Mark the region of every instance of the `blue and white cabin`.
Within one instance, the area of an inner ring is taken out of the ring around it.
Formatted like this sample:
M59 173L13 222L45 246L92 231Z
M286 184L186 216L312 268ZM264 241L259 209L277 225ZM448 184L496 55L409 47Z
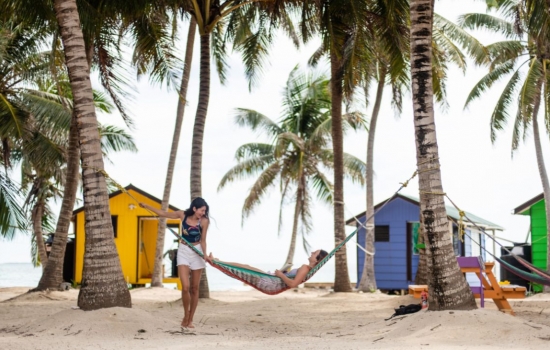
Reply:
M408 289L408 285L414 284L419 258L419 252L416 246L418 242L419 218L420 207L418 198L402 194L398 194L380 210L387 200L375 205L375 254L374 258L376 281L378 289L385 290L401 290ZM488 258L492 260L481 247L485 248L490 239L486 240L485 235L472 225L464 220L465 232L463 239L459 236L458 223L460 219L459 213L454 207L446 206L449 222L449 230L453 238L453 245L456 256L482 256L484 261ZM347 220L346 225L358 227L357 242L361 247L365 248L365 231L364 227L366 219L365 212ZM487 233L494 235L495 231L503 231L503 228L468 212L464 213ZM362 275L365 252L357 247L357 283L359 283ZM479 285L479 279L474 276L466 276L471 285ZM489 244L488 250L494 254L495 249L493 244ZM358 220L363 225L358 224Z

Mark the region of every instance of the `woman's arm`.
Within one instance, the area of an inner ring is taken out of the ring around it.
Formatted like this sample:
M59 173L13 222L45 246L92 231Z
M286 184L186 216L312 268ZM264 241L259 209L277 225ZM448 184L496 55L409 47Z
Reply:
M172 212L168 212L158 209L152 207L144 203L139 203L140 207L147 209L153 212L159 216L162 217L173 219L183 219L183 212L181 211Z
M285 275L285 274L278 270L275 271L275 275L281 278L290 288L294 288L303 283L306 276L310 269L307 265L303 265L303 266L299 268L294 279L291 279Z
M209 225L209 220L205 217L201 223L201 230L202 228L201 236L201 240L200 244L204 255L204 259L209 262L211 262L211 260L209 257L207 253L207 241L206 243L207 232Z

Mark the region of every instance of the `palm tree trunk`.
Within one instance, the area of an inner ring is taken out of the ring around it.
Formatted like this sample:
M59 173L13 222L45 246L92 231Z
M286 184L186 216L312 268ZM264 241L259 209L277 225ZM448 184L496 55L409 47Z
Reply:
M342 87L343 73L342 62L335 52L336 48L331 47L330 60L331 58L331 94L332 98L331 105L332 129L332 137L334 160L334 222L335 246L341 243L345 238L344 202L343 181L343 142L342 113L343 91ZM335 255L335 273L334 292L351 292L351 285L348 270L346 249L345 244Z
M547 270L550 271L550 201L550 185L547 174L545 166L544 157L542 152L542 148L539 129L537 117L540 104L540 97L535 105L533 117L533 130L537 163L542 184L545 202L546 219L547 227ZM550 286L544 286L544 292L549 294L550 290ZM546 90L547 88L545 84Z
M210 33L201 34L201 51L200 74L200 86L198 102L194 125L192 144L191 165L190 178L191 200L202 195L202 150L205 124L209 100L210 80ZM209 288L206 273L206 269L203 269L199 291L199 298L209 298Z
M365 237L365 247L368 252L374 253L374 233L375 225L373 191L373 164L374 144L376 125L378 117L385 84L385 79L386 73L384 68L381 68L379 78L376 97L369 127L368 136L366 164L366 208L366 218L368 219L365 223L366 228ZM358 289L365 292L374 292L377 288L374 264L374 255L366 253L363 266L363 271Z
M79 180L79 149L78 142L79 136L76 121L76 116L73 113L69 135L67 165L67 172L65 180L64 193L62 204L52 246L46 267L37 287L32 291L42 291L48 289L57 289L63 281L63 269L67 238L77 191Z
M43 270L44 270L48 260L48 257L46 252L42 229L42 220L44 212L44 204L42 200L38 199L32 210L33 235L34 234L41 265Z
M162 210L167 211L169 206L170 194L172 183L179 142L186 103L186 98L191 68L196 29L196 20L192 17L189 25L186 50L181 84L179 93L176 119L167 172L161 207ZM154 268L151 285L153 287L162 287L163 276L162 275L162 260L165 236L166 222L166 218L159 218L156 246Z
M84 262L82 283L78 299L78 306L84 310L92 310L109 307L131 307L131 297L123 277L120 261L113 239L113 232L105 177L101 172L104 168L98 129L98 124L93 103L93 95L90 80L89 66L86 57L85 47L77 7L75 0L55 0L54 6L64 48L65 60L68 71L73 96L74 112L77 118L81 154L85 217L85 230L86 234Z
M297 192L294 217L293 222L292 234L291 239L289 250L284 265L293 263L293 259L295 254L297 235L298 229L298 225L300 213L300 209L302 205L303 199L303 180L305 179L300 179L299 184Z
M433 0L411 0L410 6L411 26L411 71L413 99L413 108L418 170L419 176L420 208L426 236L426 260L428 272L429 301L431 310L461 309L466 310L476 308L475 299L465 279L458 266L453 250L447 215L444 202L443 190L439 165L439 158L433 107L433 90L431 68L433 9Z

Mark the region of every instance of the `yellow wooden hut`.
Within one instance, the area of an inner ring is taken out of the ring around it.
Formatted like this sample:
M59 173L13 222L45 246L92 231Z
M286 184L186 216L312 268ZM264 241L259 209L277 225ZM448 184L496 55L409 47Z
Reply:
M119 256L124 277L127 282L135 286L144 285L151 282L151 277L153 272L158 225L158 217L138 205L134 199L127 194L119 190L110 194L109 199L110 210L114 233L114 240ZM81 283L85 248L85 219L84 207L73 210L73 221L75 236L75 247L74 282ZM130 184L124 188L137 200L157 208L161 208L161 200ZM172 269L168 266L163 273L163 283L177 283L180 290L180 282L177 276L166 276L166 272L171 275ZM167 220L167 225L175 231L180 232L180 220ZM167 229L165 241L175 239L174 235ZM169 211L178 211L179 209L170 204Z

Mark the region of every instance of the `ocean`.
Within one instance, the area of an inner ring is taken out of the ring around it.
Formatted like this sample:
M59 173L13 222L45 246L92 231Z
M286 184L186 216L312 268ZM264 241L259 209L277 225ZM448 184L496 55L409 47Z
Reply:
M35 268L31 263L5 263L0 265L0 287L36 287L39 281L42 273L42 267ZM231 278L219 271L211 267L207 267L207 275L209 283L209 287L211 291L242 291L251 290L252 288L237 280ZM327 264L316 273L309 282L334 282L334 264ZM274 264L260 264L256 267L268 271L276 269L278 266ZM167 284L166 288L175 288L176 284ZM356 279L352 277L351 280L353 281Z

